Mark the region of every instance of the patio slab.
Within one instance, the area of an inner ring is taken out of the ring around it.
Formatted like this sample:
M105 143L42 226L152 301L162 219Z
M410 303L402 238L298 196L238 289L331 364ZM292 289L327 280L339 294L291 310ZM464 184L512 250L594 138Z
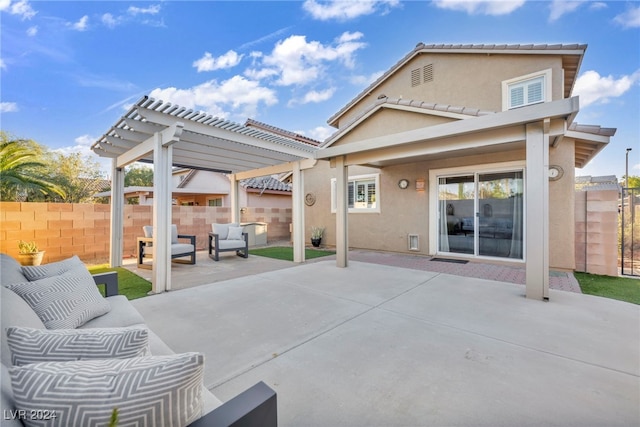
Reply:
M200 351L206 354L205 384L222 400L227 400L261 379L277 391L280 426L402 426L411 425L456 426L501 425L613 426L640 425L640 306L586 295L551 290L551 302L525 300L523 287L505 283L352 261L347 269L335 268L335 261L321 261L148 297L132 301L150 325L175 351Z

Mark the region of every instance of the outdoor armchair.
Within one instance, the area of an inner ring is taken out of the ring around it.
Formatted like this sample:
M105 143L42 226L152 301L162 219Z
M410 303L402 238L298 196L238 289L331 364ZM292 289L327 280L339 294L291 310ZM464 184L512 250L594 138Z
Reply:
M182 235L178 234L176 224L171 224L171 257L175 262L189 264L196 264L196 235ZM152 265L143 263L144 258L153 256L153 226L143 226L144 237L137 238L137 248L138 268L152 269ZM189 239L189 243L180 243L179 239ZM183 258L188 256L190 260L178 259L175 258Z
M213 223L212 226L212 232L209 233L209 257L217 261L219 260L219 252L235 251L237 255L248 259L248 235L238 223L220 224Z

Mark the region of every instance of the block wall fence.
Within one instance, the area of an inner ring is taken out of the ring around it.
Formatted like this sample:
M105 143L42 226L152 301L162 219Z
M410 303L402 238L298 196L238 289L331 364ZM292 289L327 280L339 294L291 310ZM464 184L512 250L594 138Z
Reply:
M619 193L614 190L601 190L597 191L582 191L576 192L575 203L575 245L576 271L585 272L595 274L614 276L618 276L618 231L619 227L618 216L618 209Z
M41 250L45 251L43 263L53 262L77 255L87 264L98 264L108 262L109 258L110 230L110 204L28 203L13 202L0 202L0 251L16 257L18 253L17 242L20 240L35 241ZM231 221L230 207L190 206L172 206L172 223L177 224L179 234L196 235L197 249L206 250L208 243L208 235L212 223L226 223ZM267 222L267 242L284 240L289 241L291 237L289 228L292 218L291 208L249 208L241 217L241 222ZM143 235L142 226L152 224L152 206L124 205L123 253L125 258L135 257L136 239Z

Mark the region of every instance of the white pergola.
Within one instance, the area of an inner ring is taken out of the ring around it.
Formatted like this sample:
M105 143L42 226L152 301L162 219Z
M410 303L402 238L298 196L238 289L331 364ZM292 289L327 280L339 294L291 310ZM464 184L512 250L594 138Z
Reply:
M157 293L171 290L171 255L170 251L171 199L171 167L176 166L227 173L231 181L231 222L239 222L238 185L239 180L285 172L293 172L292 204L294 255L294 262L304 262L304 233L303 170L313 167L316 147L287 138L158 100L145 96L137 102L92 146L92 150L102 157L112 158L110 262L111 266L121 266L123 256L123 241L124 167L136 161L153 163L155 168L154 181L153 220L155 248L152 276L153 292Z

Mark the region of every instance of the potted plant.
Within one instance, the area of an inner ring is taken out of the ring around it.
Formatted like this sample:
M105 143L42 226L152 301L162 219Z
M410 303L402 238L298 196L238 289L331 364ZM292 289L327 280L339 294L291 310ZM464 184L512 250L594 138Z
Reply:
M45 251L40 251L36 243L21 240L18 242L19 254L19 260L22 266L37 266L41 264Z
M318 227L312 226L311 242L314 247L318 247L320 246L322 237L325 229L324 227Z

